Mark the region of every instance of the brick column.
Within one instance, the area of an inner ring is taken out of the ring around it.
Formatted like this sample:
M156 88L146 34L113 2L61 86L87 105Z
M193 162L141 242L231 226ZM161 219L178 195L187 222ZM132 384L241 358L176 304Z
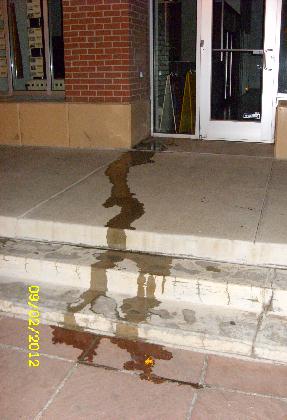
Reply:
M130 103L137 100L147 99L149 95L149 50L148 27L148 0L63 0L63 19L65 50L65 62L66 74L65 83L67 100L74 102L101 102Z
M130 147L149 135L150 131L149 68L149 0L63 0L63 19L65 54L65 72L66 100L69 104L70 145L78 147Z

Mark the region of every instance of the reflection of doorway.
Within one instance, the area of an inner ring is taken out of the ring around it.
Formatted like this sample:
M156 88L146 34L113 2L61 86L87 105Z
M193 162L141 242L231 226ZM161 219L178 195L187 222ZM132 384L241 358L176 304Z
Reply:
M276 43L276 30L277 6L281 4L278 0L153 0L153 134L195 138L272 142L274 129L274 114L276 102L276 64L278 47Z

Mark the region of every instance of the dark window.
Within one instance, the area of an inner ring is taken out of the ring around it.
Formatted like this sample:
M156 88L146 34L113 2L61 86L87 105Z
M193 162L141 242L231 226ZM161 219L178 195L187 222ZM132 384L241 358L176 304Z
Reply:
M6 74L6 83L1 80L1 69L0 72L0 90L4 91L41 91L64 90L64 56L62 22L62 7L61 0L7 0L7 10L2 10L2 21L0 15L0 32L3 27L2 45L3 49L0 53L1 60L6 62L6 73L2 69L3 79ZM9 72L11 76L9 79Z

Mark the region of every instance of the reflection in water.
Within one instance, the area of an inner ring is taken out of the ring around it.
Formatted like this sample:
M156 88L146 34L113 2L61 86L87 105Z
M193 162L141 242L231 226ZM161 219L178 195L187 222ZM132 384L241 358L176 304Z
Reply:
M107 270L111 270L127 257L124 253L117 253L111 249L116 248L126 251L126 236L125 229L135 229L130 225L144 214L144 204L139 201L128 185L128 175L131 167L153 163L154 152L128 152L123 154L115 161L110 164L105 172L112 184L111 195L103 205L107 208L115 206L120 207L120 212L107 223L107 244L110 249L97 257L98 261L92 266L91 273L90 288L82 294L78 300L68 305L64 320L64 325L75 326L80 329L76 321L75 314L89 305L91 310L100 296L106 296L108 290L107 283ZM164 290L165 277L169 275L172 259L165 257L158 263L160 257L143 257L142 255L129 253L127 258L136 263L138 270L138 285L137 296L124 299L121 308L121 313L117 327L116 334L121 335L125 329L125 335L129 336L128 328L121 328L121 321L127 321L132 324L133 329L136 333L132 336L138 336L137 329L138 324L147 320L150 310L158 306L160 302L155 296L156 283L155 276L163 276L162 291ZM125 367L129 369L142 367L143 377L151 375L152 366L144 365L144 360L151 355L156 359L159 354L164 358L172 358L171 354L159 346L150 345L149 352L145 352L138 344L121 340L119 345L126 346L131 355L132 359ZM79 339L73 341L72 336L55 328L53 332L55 342L63 342L67 344L80 345Z
M98 338L96 336L86 332L81 331L69 330L61 327L51 326L53 338L52 336L52 344L65 344L74 348L82 351L78 357L79 360L85 356L86 350L90 348L93 343L93 349L95 345L94 341ZM94 354L95 355L97 354L92 351L89 354L87 358L88 361L92 362ZM99 341L100 343L100 336Z
M173 358L172 353L166 350L163 346L135 341L115 338L111 338L111 342L115 344L120 348L126 350L130 354L131 360L124 363L123 367L127 370L141 371L140 378L144 380L152 381L152 382L157 384L165 382L165 378L160 377L152 373L152 372L157 360L169 360ZM146 363L147 358L152 358L153 363Z
M151 381L155 383L164 383L166 379L153 374L153 370L157 360L171 360L173 356L171 352L167 350L162 346L133 340L129 340L96 335L80 331L69 330L59 327L50 326L53 332L52 344L65 344L81 350L78 360L93 363L97 354L96 350L97 350L103 338L110 340L111 343L126 351L130 354L131 360L125 362L123 366L124 369L129 370L140 371L140 379Z

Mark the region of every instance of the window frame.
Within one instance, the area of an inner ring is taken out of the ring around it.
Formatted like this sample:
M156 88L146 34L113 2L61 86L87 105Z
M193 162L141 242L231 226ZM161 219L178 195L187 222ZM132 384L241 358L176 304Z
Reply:
M8 72L7 78L8 78L8 91L0 91L0 98L7 97L34 97L38 99L42 97L47 98L55 98L64 99L65 95L65 90L52 90L53 78L52 53L51 48L51 44L49 22L49 11L48 0L43 0L43 28L45 48L45 67L46 73L47 89L39 91L37 90L14 90L13 87L12 53L12 48L10 40L9 22L8 13L8 0L2 0L3 8L4 26L6 45L6 56Z

